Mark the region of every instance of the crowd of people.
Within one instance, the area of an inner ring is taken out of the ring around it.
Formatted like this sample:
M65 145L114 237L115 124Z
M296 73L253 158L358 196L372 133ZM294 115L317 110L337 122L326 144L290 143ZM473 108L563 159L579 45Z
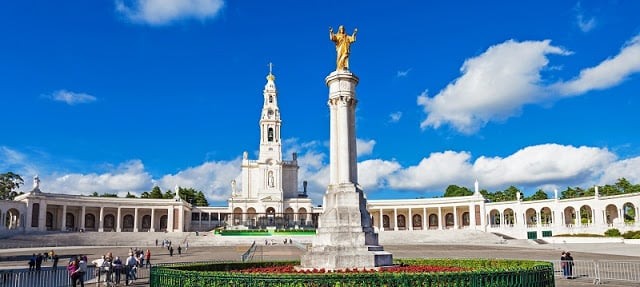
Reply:
M141 249L136 248L129 250L128 257L123 261L119 256L115 256L110 252L102 256L102 258L91 262L96 265L99 275L105 277L105 282L120 285L123 276L125 283L127 287L130 283L134 283L137 279L137 269L143 267L149 267L151 264L151 253L148 248L145 252Z
M42 269L42 263L51 260L53 264L51 268L55 270L57 267L59 259L58 255L52 250L48 252L38 253L39 254L33 253L28 262L29 270L30 271L41 271Z

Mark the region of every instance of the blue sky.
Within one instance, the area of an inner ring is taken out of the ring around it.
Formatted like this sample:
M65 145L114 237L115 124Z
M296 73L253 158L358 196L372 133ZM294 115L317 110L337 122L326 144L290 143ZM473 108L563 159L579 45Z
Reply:
M335 1L107 0L101 1L6 1L0 5L0 79L1 121L5 123L0 141L0 172L12 171L21 174L27 182L23 190L31 189L31 177L39 173L44 191L74 194L144 192L158 184L163 190L179 185L203 190L211 203L222 203L230 194L229 182L240 175L240 157L245 149L255 159L258 148L259 117L268 63L273 61L283 125L284 152L299 152L300 180L308 180L312 197L319 203L328 181L328 129L327 89L323 80L335 67L335 48L328 38L328 28L344 24L349 32L358 27L358 41L352 45L350 68L359 77L357 119L359 181L371 199L439 196L450 183L471 187L477 177L481 187L493 191L515 185L530 194L540 187L550 193L555 188L613 183L620 176L640 183L639 99L640 83L640 1L397 1L392 4L372 1Z

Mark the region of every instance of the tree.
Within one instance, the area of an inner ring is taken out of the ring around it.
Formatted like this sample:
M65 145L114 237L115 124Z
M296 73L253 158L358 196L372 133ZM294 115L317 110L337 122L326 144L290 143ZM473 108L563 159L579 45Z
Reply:
M160 199L164 198L163 194L162 194L161 190L158 186L154 186L152 190L149 194L149 198L156 199ZM172 196L168 198L172 198L173 196L174 195L170 195Z
M205 196L202 191L198 191L195 197L194 201L194 205L197 206L207 206L209 205L207 200Z
M148 199L150 194L149 192L145 192L141 193L140 199L141 198L143 198Z
M136 195L132 194L129 192L127 192L127 196L126 194L125 198L137 198Z
M21 186L25 183L21 176L12 172L8 172L6 173L0 174L0 200L12 200L18 195L20 194L15 191Z
M163 194L162 198L167 199L171 199L173 198L175 194L169 189L168 189L165 194Z
M534 194L530 196L525 198L524 201L543 200L548 199L548 194L541 189L538 189Z
M449 185L446 190L444 194L444 197L448 197L467 196L472 195L473 193L469 188L465 187L460 187L456 185Z

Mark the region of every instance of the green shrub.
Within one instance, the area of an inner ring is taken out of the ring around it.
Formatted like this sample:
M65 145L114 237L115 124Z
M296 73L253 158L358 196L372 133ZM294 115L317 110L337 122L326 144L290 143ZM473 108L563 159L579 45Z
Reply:
M640 239L640 230L638 231L630 231L626 232L621 236L625 239Z
M607 237L620 237L621 235L620 231L618 229L614 228L610 229L609 229L603 234Z

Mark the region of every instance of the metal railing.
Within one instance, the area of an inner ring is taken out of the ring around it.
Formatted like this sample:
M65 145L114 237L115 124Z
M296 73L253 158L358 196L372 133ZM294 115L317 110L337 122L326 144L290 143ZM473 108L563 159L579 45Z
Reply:
M252 259L253 259L256 249L256 243L254 240L252 244L246 252L241 255L241 260L242 262L246 262Z
M640 283L640 261L606 261L578 260L574 260L566 275L560 260L554 260L552 262L554 266L554 272L556 276L563 276L567 275L573 278L587 278L593 280L593 284L600 284L606 281L627 281Z
M26 286L33 287L64 287L71 286L71 281L68 273L66 267L62 266L55 269L49 268L44 268L39 271L31 271L24 269L12 269L0 270L0 286L5 287L22 287ZM87 270L82 279L86 284L95 283L105 283L108 274L104 271L98 272L99 268L94 265L88 265ZM136 271L137 277L137 282L148 282L150 272L150 268L139 267ZM126 278L123 271L121 281L123 285Z

